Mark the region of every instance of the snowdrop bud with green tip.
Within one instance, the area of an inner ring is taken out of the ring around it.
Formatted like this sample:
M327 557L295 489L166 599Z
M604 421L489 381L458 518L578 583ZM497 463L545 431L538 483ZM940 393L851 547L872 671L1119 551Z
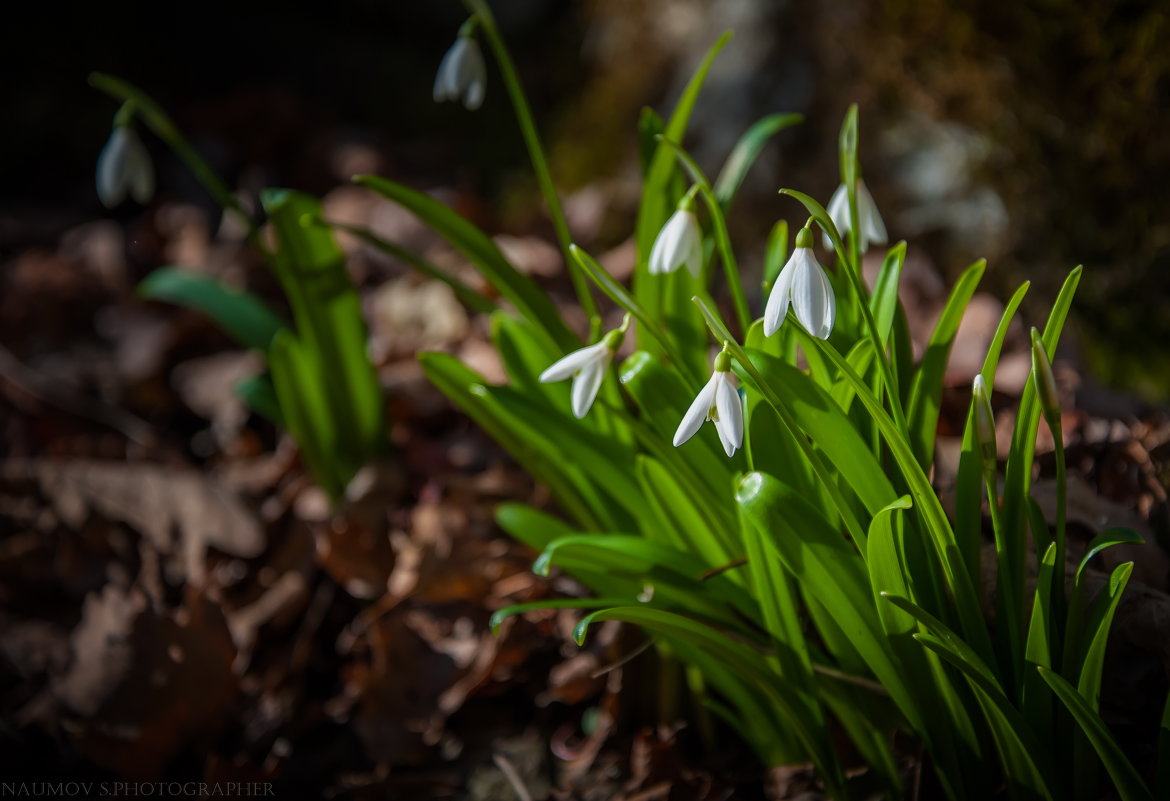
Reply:
M570 353L548 367L539 377L539 382L548 383L573 378L571 394L571 405L574 417L582 419L591 407L598 393L606 371L621 343L629 323L629 314L621 327L610 331L598 342Z
M727 455L732 456L743 443L743 410L734 375L730 371L730 355L726 349L716 356L712 377L699 393L683 417L673 439L674 447L680 446L691 438L701 427L704 421L712 421Z
M1031 331L1032 355L1033 372L1043 413L1051 425L1054 421L1058 426L1060 419L1060 409L1059 396L1051 363L1037 329L1033 327Z
M864 181L858 180L857 191L858 220L860 229L859 246L860 253L866 252L870 243L886 244L888 237L886 229L872 196L866 187ZM826 210L842 237L846 235L851 227L848 199L848 190L843 182L834 193ZM826 233L824 237L825 247L829 249L833 247L831 240Z
M764 336L771 336L779 329L786 317L790 303L798 320L815 338L827 339L831 333L835 319L835 294L826 274L816 260L812 250L813 238L811 230L806 226L797 234L794 251L778 276L771 290L764 314Z
M149 202L154 192L155 181L153 165L145 146L133 128L127 124L116 124L110 137L98 158L96 174L96 189L102 204L111 209L119 205L128 194L141 205Z
M994 413L991 405L989 392L982 374L977 374L974 378L972 387L973 395L972 401L973 405L976 439L979 447L985 472L989 471L994 476L997 456L996 433Z
M649 263L649 273L654 274L668 274L685 265L693 277L698 278L701 270L703 254L699 222L694 212L694 195L696 187L692 188L680 202L677 209L660 231L652 247Z
M476 110L482 105L486 88L486 67L482 52L477 41L472 37L470 21L469 25L465 25L456 41L446 53L439 67L433 89L433 98L435 102L452 101L461 101L467 110Z

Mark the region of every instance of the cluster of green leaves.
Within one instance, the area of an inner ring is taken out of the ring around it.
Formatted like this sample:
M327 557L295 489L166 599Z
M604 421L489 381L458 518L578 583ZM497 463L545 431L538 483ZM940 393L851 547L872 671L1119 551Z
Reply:
M752 319L725 223L737 188L767 139L797 119L793 114L769 116L747 132L712 183L680 145L706 73L726 37L705 58L668 121L647 110L639 123L644 186L636 229L637 263L629 290L578 246L566 247L571 264L637 321L638 349L613 371L592 411L580 421L569 413L568 387L538 381L542 369L581 344L539 288L513 268L485 234L431 198L381 178L356 180L416 213L470 259L513 309L492 314L492 336L508 375L507 385L494 385L448 354L420 355L427 376L552 490L568 521L520 504L504 504L497 517L506 530L541 553L534 570L563 569L598 597L526 604L498 611L495 622L540 606L590 609L576 630L580 639L597 620L622 620L644 628L659 650L690 667L700 699L733 723L768 765L812 762L832 798L854 794L834 731L843 730L869 767L868 778L890 797L901 795L904 777L891 734L903 731L924 749L948 798L988 799L1005 787L1011 798L1096 798L1101 765L1124 800L1152 798L1151 790L1101 720L1097 708L1107 634L1132 564L1120 565L1090 603L1088 563L1104 548L1136 537L1123 529L1100 535L1072 577L1069 600L1063 573L1063 515L1053 533L1029 495L1041 406L1033 383L1022 397L1002 488L986 472L972 412L964 434L954 522L948 518L930 481L945 367L962 316L985 270L983 261L968 267L953 289L921 359L915 361L897 289L907 247L901 242L888 251L872 292L860 279L858 243L842 237L822 206L806 195L788 190L833 242L838 321L829 342L812 338L792 318L770 339ZM671 446L674 429L706 376L712 339L732 353L746 408L745 449L726 459L710 426L679 449ZM650 245L689 184L696 184L706 213L706 266L697 280L683 270L664 276L648 273ZM989 625L980 602L984 483L996 533L996 626ZM839 145L852 222L857 232L857 114L849 111ZM1037 346L1054 352L1080 275L1078 267L1058 295ZM1028 288L1024 284L1008 302L981 372L991 386L1008 328ZM778 224L769 240L762 283L767 287L787 257L787 225ZM711 299L719 264L735 306L738 337L720 318ZM1034 543L1039 572L1034 593L1026 593L1028 539Z
M261 205L272 234L270 247L262 238L260 225L190 146L161 107L139 89L110 75L94 74L90 83L126 104L130 111L177 153L227 213L240 217L246 227L249 240L264 256L283 289L292 317L291 322L256 296L181 267L164 267L152 273L138 286L142 297L170 302L205 312L241 345L264 353L269 372L238 384L237 391L252 409L290 431L310 472L334 500L339 499L349 481L363 464L382 453L386 446L382 392L367 350L368 338L357 293L346 269L345 258L330 229L321 222L321 203L310 195L283 189L267 189L261 195Z
M486 3L466 0L498 60L584 310L596 309L588 281L635 320L639 347L604 382L598 400L584 420L571 415L567 385L540 383L540 372L582 343L547 296L475 225L424 193L379 177L359 176L355 181L416 214L475 265L508 309L442 273L418 255L359 228L347 230L451 287L470 308L491 314L491 333L509 380L496 386L446 353L420 355L426 376L551 489L567 520L515 503L498 509L500 526L541 553L535 571L565 570L597 595L500 609L494 623L540 605L589 609L576 630L581 640L594 621L619 620L642 626L662 654L685 665L696 697L735 726L768 765L812 763L831 798L850 798L863 789L900 797L905 776L892 736L900 732L922 747L947 798L1057 799L1097 797L1102 767L1124 801L1153 798L1152 790L1099 716L1098 699L1109 628L1133 564L1118 566L1093 598L1088 564L1103 548L1137 538L1123 529L1100 534L1069 579L1064 570L1064 514L1050 527L1030 496L1038 421L1045 417L1057 443L1058 489L1063 502L1065 483L1060 425L1031 382L1022 396L1001 488L971 410L964 432L953 519L948 518L930 481L946 363L961 319L986 267L980 261L962 273L921 358L915 361L898 287L907 247L899 242L886 255L872 291L861 280L859 242L841 234L822 206L807 195L786 189L832 242L837 321L829 341L816 340L791 319L770 339L752 314L726 224L737 190L765 143L799 117L769 115L746 132L712 183L681 145L704 80L727 35L709 51L668 120L646 110L637 126L644 184L636 227L636 266L629 290L571 240L518 78ZM271 375L247 388L249 402L290 428L317 478L333 495L382 442L380 396L367 356L356 297L317 201L292 192L270 192L262 199L277 240L269 253L255 226L149 99L121 82L100 75L94 83L123 100L190 165L227 210L243 215L286 291L294 326L250 296L169 268L147 278L143 293L205 310L242 342L267 353ZM712 343L731 353L746 410L744 448L728 459L710 426L676 449L674 429L706 378ZM690 184L705 210L703 271L649 274L651 244ZM849 110L838 146L853 233L858 230L857 112ZM1054 352L1080 275L1071 272L1034 347ZM1025 283L1007 305L980 372L991 387L1009 326L1028 288ZM788 256L788 226L781 221L769 237L760 282L766 292ZM984 490L995 534L995 575L985 580L981 556ZM870 770L854 780L837 733L843 731ZM735 304L734 333L719 316L711 294L726 292ZM995 625L984 614L979 587L995 587ZM1161 763L1170 764L1170 705L1160 741ZM1039 568L1034 591L1028 592L1029 539ZM600 337L600 318L592 316L591 342Z

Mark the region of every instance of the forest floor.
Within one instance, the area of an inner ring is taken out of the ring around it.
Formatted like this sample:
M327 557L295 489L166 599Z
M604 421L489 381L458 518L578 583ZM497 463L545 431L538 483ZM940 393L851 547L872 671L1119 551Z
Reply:
M199 208L159 204L124 225L105 219L71 228L54 247L25 248L0 267L0 779L6 782L264 782L277 798L641 801L796 797L816 790L805 770L765 773L726 732L712 745L681 722L689 710L658 699L655 658L636 631L609 622L579 648L572 640L573 610L547 611L510 619L496 636L487 628L492 611L511 604L583 591L566 577L538 578L530 570L534 554L502 535L492 511L504 499L552 508L547 493L426 381L412 355L419 349L447 349L492 379L503 380L482 319L470 316L443 286L425 282L353 241L342 240L362 294L383 386L393 455L359 474L336 510L307 478L289 438L243 408L231 386L263 366L196 313L136 299L133 286L155 265L182 264L276 298L274 283L234 230L213 230ZM1069 517L1077 551L1098 531L1120 525L1135 528L1148 544L1109 552L1110 563L1135 560L1134 580L1122 603L1106 673L1103 711L1119 731L1146 731L1170 663L1170 506L1170 416L1098 387L1064 359L1058 361L1073 487ZM988 295L975 296L949 367L935 484L946 499L974 374L1003 305ZM412 219L357 190L341 188L327 198L327 217L372 225L460 274L469 269ZM911 257L902 294L916 339L924 343L942 302L941 283L931 266ZM1026 331L1021 325L1010 337L994 398L1005 446L1028 367ZM540 237L502 237L502 247L557 296L568 297L555 250ZM1051 448L1042 431L1036 499L1052 513ZM607 256L617 274L631 259L628 245Z

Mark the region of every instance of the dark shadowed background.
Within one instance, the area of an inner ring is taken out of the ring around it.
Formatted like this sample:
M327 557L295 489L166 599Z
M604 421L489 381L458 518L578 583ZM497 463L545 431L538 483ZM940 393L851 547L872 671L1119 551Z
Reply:
M949 277L978 256L989 259L988 285L1002 296L1020 279L1033 279L1033 321L1068 268L1084 262L1087 271L1077 306L1077 346L1103 380L1164 400L1170 358L1163 344L1170 335L1170 231L1164 200L1170 180L1170 53L1166 3L1053 0L1007 3L921 1L794 3L777 0L592 0L569 3L503 0L494 4L540 118L560 184L568 191L632 175L633 125L642 104L666 110L701 52L725 27L738 30L700 100L689 145L713 169L747 123L772 111L802 111L809 122L779 138L736 209L741 248L751 253L772 219L799 212L775 196L778 186L796 186L826 200L833 187L835 129L849 101L861 103L863 169L893 233ZM377 157L357 164L418 184L455 186L468 193L490 227L531 227L536 202L523 151L499 82L493 74L484 108L475 114L429 102L434 69L465 15L457 1L349 2L328 5L250 2L29 4L0 33L5 116L0 141L0 246L7 257L23 246L51 243L72 225L103 214L92 189L93 166L115 106L85 84L89 70L109 71L141 85L171 111L198 147L229 179L249 188L274 183L322 193L347 178L349 144ZM208 202L175 160L150 141L159 164L161 197ZM610 244L627 235L633 220L617 216L600 230Z

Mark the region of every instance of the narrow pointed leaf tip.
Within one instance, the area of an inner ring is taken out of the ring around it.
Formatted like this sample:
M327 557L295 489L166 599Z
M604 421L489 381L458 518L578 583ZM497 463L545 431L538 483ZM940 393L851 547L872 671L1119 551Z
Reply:
M486 67L483 55L477 40L470 36L460 35L442 59L436 77L433 90L434 102L459 101L469 110L476 110L483 104L486 88Z
M764 316L764 334L770 337L780 328L787 314L790 305L801 324L814 336L826 340L831 334L835 320L835 295L827 276L815 258L811 248L797 246L779 275L770 293Z

